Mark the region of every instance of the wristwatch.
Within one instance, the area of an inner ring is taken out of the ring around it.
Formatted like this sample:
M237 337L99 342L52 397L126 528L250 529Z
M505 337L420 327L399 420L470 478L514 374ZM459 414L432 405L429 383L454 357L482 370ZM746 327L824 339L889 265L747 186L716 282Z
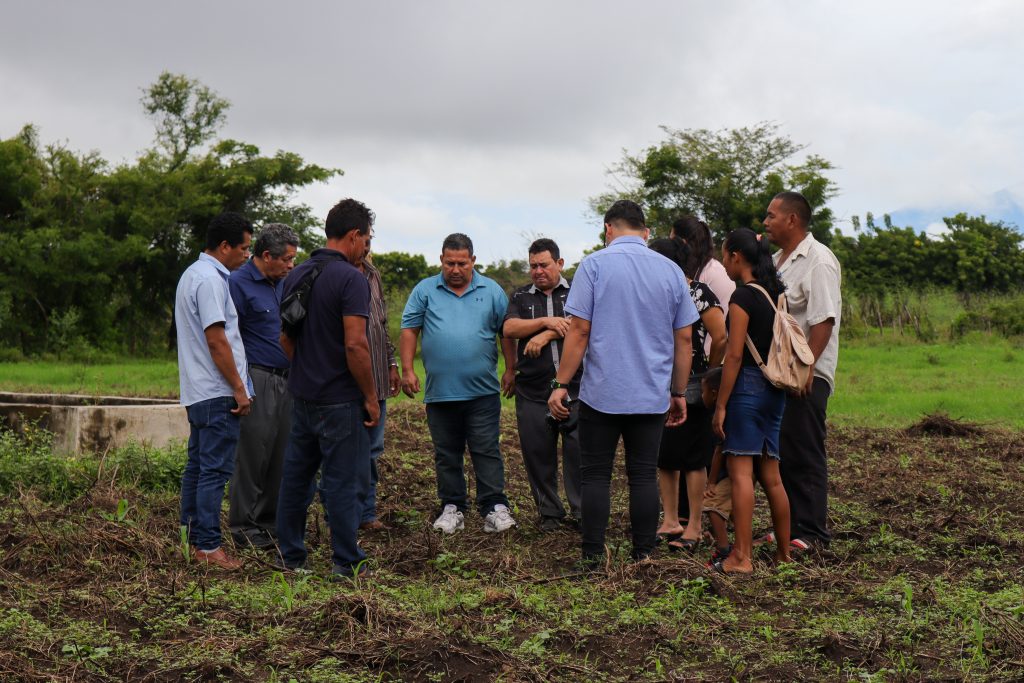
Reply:
M682 398L686 396L685 392L680 392L672 391L671 393L670 391L671 397L679 398Z
M556 378L551 380L550 386L552 390L562 389L566 389L570 386L568 384L560 383Z

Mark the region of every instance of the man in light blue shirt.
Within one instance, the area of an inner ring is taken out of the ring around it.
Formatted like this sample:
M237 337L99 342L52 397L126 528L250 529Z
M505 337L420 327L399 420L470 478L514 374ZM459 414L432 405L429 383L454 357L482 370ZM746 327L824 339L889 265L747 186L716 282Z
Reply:
M233 471L241 416L249 414L252 391L236 309L229 292L228 274L244 264L249 254L253 226L243 215L227 212L214 218L208 227L205 250L179 279L175 300L175 309L181 402L186 408L191 430L188 445L188 459L182 475L181 492L181 524L185 527L194 556L199 563L236 571L242 563L227 554L221 546L220 513L225 485Z
M516 358L514 340L500 339L506 367L500 386L497 375L497 344L509 298L496 282L474 271L475 260L471 238L458 232L445 238L441 254L442 273L419 282L410 295L403 314L400 341L400 356L403 368L402 389L410 398L420 391L419 379L414 372L414 359L417 341L422 332L422 355L426 376L425 399L428 423L434 445L438 492L442 509L433 527L448 534L464 528L464 514L468 508L463 461L467 445L473 462L477 483L476 503L486 532L501 532L515 526L504 490L504 466L499 447L500 391L512 395Z
M649 233L641 207L626 199L613 204L604 217L606 248L586 257L578 266L564 310L573 316L566 336L563 357L547 404L552 415L560 420L569 416L566 388L582 361L584 368L580 392L579 433L581 456L582 551L584 564L593 565L605 556L604 542L610 509L610 484L614 454L621 436L624 442L629 491L634 560L648 557L654 549L658 519L657 461L663 427L681 425L686 419L685 391L692 357L690 326L699 319L683 274L676 264L645 246Z

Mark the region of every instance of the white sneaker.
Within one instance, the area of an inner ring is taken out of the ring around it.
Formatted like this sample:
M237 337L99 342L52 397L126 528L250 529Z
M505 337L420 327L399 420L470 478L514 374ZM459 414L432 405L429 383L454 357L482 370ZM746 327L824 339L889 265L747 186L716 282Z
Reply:
M440 516L433 522L433 528L441 531L446 534L452 534L459 530L464 529L464 517L462 512L458 510L456 506L451 504L446 504Z
M511 515L509 510L504 504L499 504L495 506L494 510L485 516L484 527L484 531L490 533L496 533L505 531L512 527L517 526L517 524Z

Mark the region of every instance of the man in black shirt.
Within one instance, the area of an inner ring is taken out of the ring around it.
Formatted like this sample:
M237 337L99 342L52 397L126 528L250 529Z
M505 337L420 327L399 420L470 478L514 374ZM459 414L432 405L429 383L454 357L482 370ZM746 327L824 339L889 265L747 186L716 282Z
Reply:
M541 518L540 525L545 532L557 529L567 516L558 492L558 439L562 435L563 484L569 504L571 523L578 524L580 505L580 458L578 437L575 428L578 404L573 400L569 419L557 424L548 418L547 401L557 369L569 321L563 309L571 285L560 275L564 262L555 241L546 238L537 240L529 247L529 264L532 283L516 290L511 297L503 328L503 337L517 339L516 411L521 447L531 490ZM581 369L570 383L569 396L578 397Z

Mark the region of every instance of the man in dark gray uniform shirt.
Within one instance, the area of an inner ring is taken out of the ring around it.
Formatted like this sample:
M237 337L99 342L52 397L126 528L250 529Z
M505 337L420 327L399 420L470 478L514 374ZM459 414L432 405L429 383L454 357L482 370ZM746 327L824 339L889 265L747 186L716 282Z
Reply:
M560 274L565 263L554 240L537 239L529 248L529 265L532 284L517 289L512 295L504 322L503 337L517 339L516 413L522 453L531 489L540 517L540 528L545 531L554 531L565 521L578 526L580 511L580 454L575 422L579 404L573 404L571 418L558 424L547 418L551 382L558 369L565 333L569 325L563 309L570 285ZM558 478L558 440L561 432L563 483L570 510L568 521L559 495ZM570 384L569 395L575 399L579 394L580 369Z

